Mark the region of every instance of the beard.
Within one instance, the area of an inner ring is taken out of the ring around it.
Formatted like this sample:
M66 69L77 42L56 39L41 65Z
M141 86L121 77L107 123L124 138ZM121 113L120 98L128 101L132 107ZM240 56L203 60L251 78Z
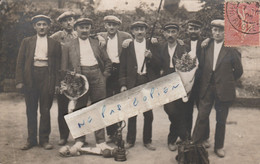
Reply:
M194 41L194 40L198 40L199 36L198 34L192 33L190 35L190 39Z

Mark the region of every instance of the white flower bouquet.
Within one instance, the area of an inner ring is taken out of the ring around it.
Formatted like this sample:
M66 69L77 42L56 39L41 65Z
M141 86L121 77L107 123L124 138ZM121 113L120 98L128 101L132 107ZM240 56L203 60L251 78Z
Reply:
M194 83L195 77L195 73L198 67L198 60L194 52L189 52L191 53L187 53L183 54L181 58L177 58L176 63L176 72L178 72L182 80L183 84L188 96L183 98L183 101L186 102L188 101L188 98L191 90ZM194 57L191 57L192 56Z
M76 100L81 97L85 94L86 94L89 88L89 84L86 77L80 74L73 72L66 71L63 79L60 84L60 92L62 93L73 102L73 109L72 109L71 110L69 106L69 113L73 111L72 110L75 108Z

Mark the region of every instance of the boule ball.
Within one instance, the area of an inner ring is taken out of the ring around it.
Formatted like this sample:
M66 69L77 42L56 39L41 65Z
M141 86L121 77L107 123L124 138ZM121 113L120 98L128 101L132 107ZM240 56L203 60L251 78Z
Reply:
M104 158L108 158L113 157L112 152L113 151L109 149L105 149L102 151L102 155Z

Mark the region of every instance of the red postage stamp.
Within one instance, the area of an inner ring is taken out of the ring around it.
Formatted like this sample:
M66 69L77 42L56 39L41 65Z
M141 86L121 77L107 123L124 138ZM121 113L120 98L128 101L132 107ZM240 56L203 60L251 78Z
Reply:
M225 45L228 46L258 46L260 45L259 36L260 30L259 26L259 22L260 8L259 7L260 3L258 2L225 2Z

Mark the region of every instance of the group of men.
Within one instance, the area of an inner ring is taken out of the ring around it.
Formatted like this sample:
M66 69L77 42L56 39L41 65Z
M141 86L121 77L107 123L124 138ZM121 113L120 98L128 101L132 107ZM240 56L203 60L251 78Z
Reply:
M50 111L55 90L57 94L58 108L58 121L60 136L59 145L66 145L69 135L69 130L64 119L64 115L68 114L68 107L69 99L58 91L61 78L59 74L59 70L72 71L84 75L89 83L89 91L77 100L75 111L87 106L89 97L92 104L106 98L156 79L162 76L175 72L176 60L181 58L187 52L193 54L192 58L197 58L199 65L195 75L195 82L191 91L188 102L184 102L180 99L164 105L164 109L168 116L171 123L168 138L168 149L174 152L177 148L176 142L179 137L182 141L191 140L195 143L202 143L208 147L209 129L209 114L214 103L217 115L214 152L220 157L225 157L224 147L225 125L228 113L228 109L235 97L235 82L243 73L240 53L235 49L223 46L224 36L224 20L215 20L211 21L212 31L212 38L206 40L203 49L201 45L203 40L200 35L203 24L197 20L189 20L187 30L189 38L185 40L177 40L180 29L178 23L172 22L163 25L163 33L166 43L152 42L146 35L150 26L144 21L133 22L130 27L131 34L119 30L122 23L118 17L111 15L104 17L104 26L107 31L94 34L90 34L94 22L88 18L80 18L76 20L75 12L68 11L60 15L57 19L64 30L55 33L49 37L47 35L51 20L48 16L38 15L32 18L32 24L38 35L26 38L22 41L17 60L16 78L17 88L24 90L25 97L28 131L28 139L22 150L27 150L37 145L37 110L39 101L40 110L39 144L45 149L52 149L53 146L49 143L50 125ZM108 139L105 139L105 129L101 129L95 132L96 146L102 149L109 148L106 142L115 142L116 132L120 123L106 127ZM153 112L150 110L144 113L143 144L149 150L157 150L152 143L152 132ZM136 137L136 116L128 118L128 124L125 148L129 149L135 145ZM192 114L195 101L198 109L198 116L192 136ZM75 144L80 147L85 144L85 137L78 137Z

